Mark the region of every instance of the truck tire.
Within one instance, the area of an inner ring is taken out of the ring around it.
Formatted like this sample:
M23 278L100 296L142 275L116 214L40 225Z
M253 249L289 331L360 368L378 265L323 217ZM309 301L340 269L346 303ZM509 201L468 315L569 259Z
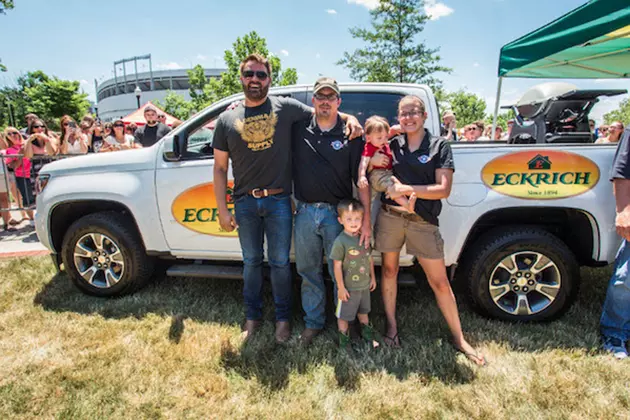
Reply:
M485 234L470 247L464 260L463 269L459 274L460 281L467 281L471 301L481 313L490 317L510 321L543 321L555 319L568 309L577 293L579 282L579 266L574 255L564 242L552 234L542 229L533 227L504 227L494 229Z
M131 293L144 286L151 277L154 269L154 260L147 255L134 223L126 218L124 214L113 212L100 212L87 215L74 222L69 228L63 239L62 248L62 259L67 273L75 285L84 293L102 297L118 296Z

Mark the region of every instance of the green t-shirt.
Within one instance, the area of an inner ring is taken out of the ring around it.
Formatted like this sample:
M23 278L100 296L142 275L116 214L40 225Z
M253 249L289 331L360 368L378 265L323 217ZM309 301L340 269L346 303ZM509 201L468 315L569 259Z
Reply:
M371 268L370 264L371 248L367 249L359 244L360 239L360 235L351 236L342 231L336 239L332 247L330 258L333 260L343 261L343 274L344 284L347 290L352 291L369 289L371 277Z

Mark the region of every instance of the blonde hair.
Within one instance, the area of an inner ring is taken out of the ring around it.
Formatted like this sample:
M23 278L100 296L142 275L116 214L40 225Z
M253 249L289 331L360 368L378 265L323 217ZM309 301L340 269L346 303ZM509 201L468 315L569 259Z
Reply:
M390 127L389 123L384 117L378 116L372 116L366 120L364 130L365 128L365 134L368 135L372 134L374 132L380 132L384 131L385 133L389 133Z
M415 95L408 95L404 97L399 101L398 110L405 104L408 103L413 103L419 108L422 113L426 113L426 108L425 104L422 100L422 99Z
M9 135L10 132L17 132L20 136L21 138L21 135L18 129L12 126L7 126L4 130L2 134L2 140L6 143L8 147L13 147L14 144Z

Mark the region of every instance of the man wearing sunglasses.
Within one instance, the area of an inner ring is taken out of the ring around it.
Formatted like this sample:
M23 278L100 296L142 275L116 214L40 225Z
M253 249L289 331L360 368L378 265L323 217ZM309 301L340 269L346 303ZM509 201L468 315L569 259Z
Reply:
M289 258L292 232L292 213L291 132L293 124L312 117L313 110L295 99L279 97L268 97L272 71L269 61L259 54L251 54L240 65L241 82L245 96L245 102L221 114L217 120L213 139L215 195L222 229L232 231L237 227L244 260L244 298L246 310L245 339L249 338L261 324L262 314L262 288L263 238L266 237L268 262L271 269L271 281L276 311L276 342L285 342L290 336L290 320L292 305L292 277ZM229 158L232 162L234 178L234 215L228 210L226 196ZM353 131L355 137L362 134L362 130L356 118L343 114L342 118L347 122L347 131Z

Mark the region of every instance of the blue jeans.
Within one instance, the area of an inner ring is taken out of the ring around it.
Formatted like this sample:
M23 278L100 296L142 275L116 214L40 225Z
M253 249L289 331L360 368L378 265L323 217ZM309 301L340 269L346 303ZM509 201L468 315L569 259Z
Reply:
M291 318L292 300L292 276L289 257L290 253L292 230L292 210L291 199L289 195L264 197L258 199L246 194L236 199L235 204L235 216L238 226L238 233L243 255L244 267L244 288L243 292L246 311L246 319L251 320L260 320L262 316L262 295L263 275L262 268L264 255L263 248L263 237L266 237L268 262L271 270L271 283L276 312L276 321L287 321Z
M600 329L603 336L614 338L618 338L624 341L630 340L630 247L625 238L621 245L616 258L613 274L609 284L600 322Z
M337 218L336 206L325 203L308 203L298 202L295 223L295 250L297 270L302 278L301 296L303 308L306 314L304 320L307 328L322 329L325 324L326 289L323 276L323 254L329 257L334 241L343 229ZM328 259L329 272L334 282L334 270L332 260Z

